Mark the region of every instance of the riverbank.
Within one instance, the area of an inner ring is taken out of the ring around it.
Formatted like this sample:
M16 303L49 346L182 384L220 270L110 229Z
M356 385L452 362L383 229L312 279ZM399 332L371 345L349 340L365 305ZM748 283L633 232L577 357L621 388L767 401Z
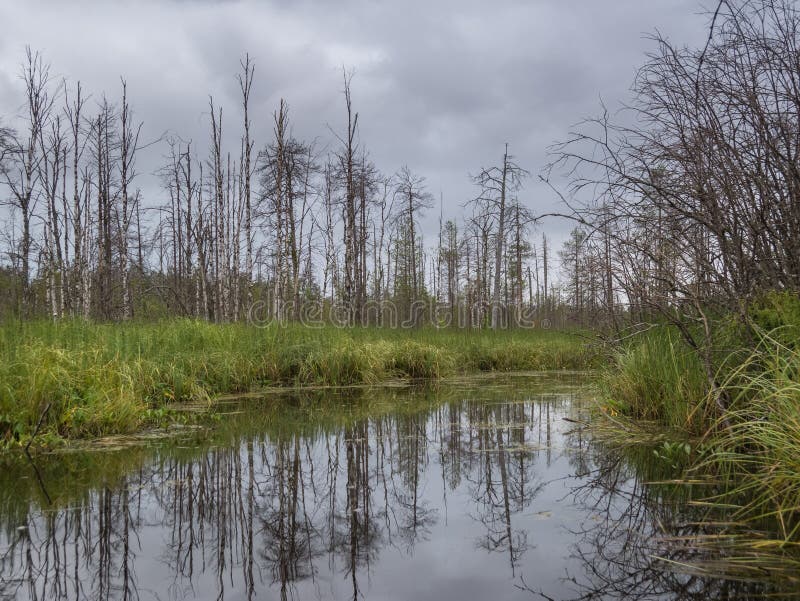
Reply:
M451 375L484 371L587 369L598 365L597 356L580 333L539 329L491 331L461 330L390 330L374 328L312 328L297 326L258 328L242 324L211 324L187 319L150 323L96 324L74 321L57 322L12 322L0 325L0 442L4 447L26 444L42 419L38 438L86 438L133 432L170 418L170 410L184 403L207 403L216 395L248 392L266 386L342 385L371 384L395 378L439 379Z
M668 462L677 463L682 477L692 481L699 478L717 483L705 499L709 504L732 508L731 519L760 526L766 523L781 535L769 544L786 545L800 542L800 301L790 295L773 295L753 309L750 315L752 330L744 334L732 319L717 319L714 350L716 391L710 384L697 353L691 350L676 331L666 326L650 330L633 338L620 350L601 376L602 408L613 421L612 426L630 438L633 432L648 423L671 432L672 440L660 452Z

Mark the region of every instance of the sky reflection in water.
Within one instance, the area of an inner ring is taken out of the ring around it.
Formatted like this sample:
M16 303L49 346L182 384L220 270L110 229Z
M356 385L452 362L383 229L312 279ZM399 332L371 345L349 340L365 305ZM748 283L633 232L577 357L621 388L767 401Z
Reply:
M686 533L693 516L684 507L665 504L637 479L635 470L622 457L601 449L573 420L588 395L578 375L510 375L453 382L439 386L297 393L281 398L249 399L233 407L215 432L138 445L36 459L52 505L48 505L30 465L5 459L0 481L0 599L156 599L160 600L327 599L407 599L440 601L474 599L714 599L735 594L760 599L763 585L728 582L666 571L653 553L682 554L658 547L661 534Z

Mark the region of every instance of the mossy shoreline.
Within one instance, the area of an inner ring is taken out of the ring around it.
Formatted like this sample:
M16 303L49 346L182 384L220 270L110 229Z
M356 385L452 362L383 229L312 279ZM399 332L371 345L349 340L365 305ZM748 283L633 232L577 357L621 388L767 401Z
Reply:
M8 448L27 443L45 414L38 438L75 439L130 433L172 419L183 403L210 403L214 396L250 392L266 386L331 386L373 384L396 378L440 379L449 375L491 371L579 370L599 366L599 357L580 333L543 330L390 330L374 328L310 328L294 325L258 328L242 324L213 324L190 320L174 320L152 323L96 324L78 321L52 322L10 322L0 325L0 446Z

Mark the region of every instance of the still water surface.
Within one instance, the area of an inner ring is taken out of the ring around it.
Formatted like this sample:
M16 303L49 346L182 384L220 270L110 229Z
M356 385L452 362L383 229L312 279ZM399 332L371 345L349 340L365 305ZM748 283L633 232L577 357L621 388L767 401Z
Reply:
M680 561L682 551L663 543L670 536L697 528L689 508L665 500L639 476L629 462L594 443L579 421L589 391L580 375L517 375L451 381L436 387L399 387L297 393L231 402L214 430L189 431L177 437L124 444L118 440L97 449L36 458L36 465L5 459L0 468L0 599L139 599L143 600L360 599L376 600L689 599L761 598L769 585L726 581L678 570L662 558Z

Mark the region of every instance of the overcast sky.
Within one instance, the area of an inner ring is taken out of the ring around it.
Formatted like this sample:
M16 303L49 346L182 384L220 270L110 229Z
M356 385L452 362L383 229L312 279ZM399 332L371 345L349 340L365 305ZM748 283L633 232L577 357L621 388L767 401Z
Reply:
M41 51L57 76L80 81L96 99L105 91L112 100L119 96L119 76L127 78L130 102L149 140L168 130L205 147L209 136L208 95L224 108L228 148L238 155L239 105L236 75L240 58L248 51L257 64L251 109L257 146L267 143L271 130L271 115L282 96L289 103L294 134L310 140L318 137L321 148L332 143L328 125L341 132L345 118L341 77L342 64L353 70L352 96L360 118L360 137L379 169L391 174L404 164L426 177L431 193L443 195L445 216L461 216L463 202L475 194L467 174L499 161L506 141L519 164L533 173L521 198L535 212L547 212L559 201L534 178L546 161L546 147L566 134L571 124L598 112L600 97L612 108L627 98L635 71L652 45L646 36L657 29L677 43L701 45L708 22L701 0L495 0L391 1L239 0L122 1L0 0L0 120L11 124L23 100L19 71L25 45ZM159 203L157 180L152 174L166 150L162 145L140 158L138 185L145 191L147 204ZM567 225L550 222L543 227L558 239ZM434 231L438 211L431 211L424 225L429 234Z

